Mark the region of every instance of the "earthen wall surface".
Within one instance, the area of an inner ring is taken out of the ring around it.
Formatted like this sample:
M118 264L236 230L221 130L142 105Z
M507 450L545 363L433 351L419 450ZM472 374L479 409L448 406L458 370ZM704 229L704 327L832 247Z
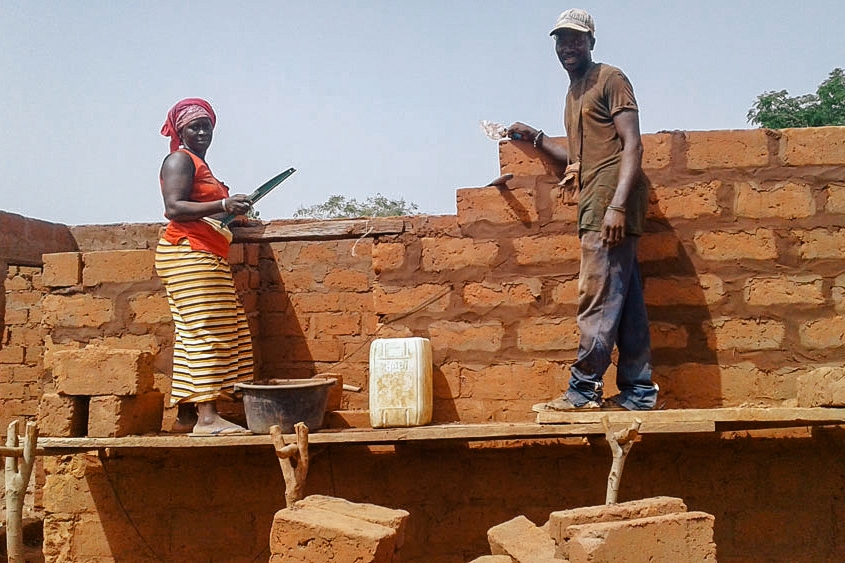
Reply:
M374 337L421 336L430 338L434 352L434 422L530 421L530 404L553 397L564 390L577 345L575 320L579 255L574 204L556 187L560 171L520 143L500 144L501 172L516 175L506 186L458 189L456 216L408 216L402 234L314 240L236 243L230 257L253 331L259 378L302 377L333 371L364 392L342 394L340 421L361 421L367 405L368 344ZM845 246L845 127L801 130L674 132L645 135L644 169L652 185L649 220L639 248L651 324L655 373L666 408L797 404L796 377L815 367L841 364L845 350L845 280L842 257ZM149 352L154 357L155 388L168 402L172 329L164 291L151 266L160 225L101 225L69 228L73 241L41 249L43 261L6 253L4 336L0 348L0 432L14 418L36 418L40 396L57 392L50 365L53 352L92 345ZM604 489L608 459L603 450L586 460L569 447L488 450L431 447L447 468L433 473L429 448L404 446L387 456L351 447L330 447L331 471L316 464L309 491L410 510L408 547L424 562L424 548L460 560L434 539L444 519L482 543L487 526L522 513L541 520L543 512L597 502L589 492L571 492L571 475L593 492ZM668 495L685 498L690 508L715 514L720 560L753 560L748 549L763 550L776 523L791 521L800 531L824 519L825 535L800 541L823 555L842 552L842 530L828 516L839 513L845 480L830 446L841 446L841 434L826 437L734 442L665 438L626 469L625 497ZM159 491L161 474L142 456L119 456L112 464L131 480L139 498L162 498L169 511L197 511L214 491L235 491L232 503L246 496L256 550L283 500L268 497L263 482L277 478L273 491L282 489L271 451L236 452L232 463L215 464L201 454L179 453L180 462L159 461L158 467L178 483L180 471L201 468L211 476L185 494ZM95 527L120 516L99 514L107 495L97 492L77 512L47 508L48 520L84 537L83 521ZM166 535L177 524L156 519L157 511L139 506L128 513L149 520L153 536ZM241 480L244 459L261 467L255 492L245 493ZM825 493L800 476L825 463ZM47 475L58 478L81 456L55 459ZM208 512L210 529L219 529L230 516L229 510ZM768 498L774 488L785 503L807 507L796 515ZM726 450L747 457L739 466L724 463ZM415 489L432 490L437 498L414 501ZM692 463L682 475L674 467L699 458L700 476ZM181 533L187 549L206 549ZM337 485L353 474L357 485ZM165 429L174 415L168 408L164 417ZM450 479L466 485L451 492ZM91 542L112 541L105 532ZM612 393L613 367L606 380ZM362 473L371 462L378 471Z

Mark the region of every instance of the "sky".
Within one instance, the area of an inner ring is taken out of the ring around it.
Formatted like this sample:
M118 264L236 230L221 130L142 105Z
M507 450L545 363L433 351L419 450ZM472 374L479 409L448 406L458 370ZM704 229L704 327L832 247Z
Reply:
M182 97L203 97L212 103L219 119L207 160L213 172L236 193L249 193L266 180L291 166L298 171L256 206L263 220L290 218L299 208L325 202L332 194L362 200L378 194L416 204L424 214L454 214L456 189L484 185L499 175L497 145L482 134L479 121L526 122L553 135L563 135L561 114L568 78L556 59L549 32L560 12L569 7L585 7L595 17L597 42L592 58L623 68L635 87L642 131L745 129L747 111L761 92L785 89L792 95L811 94L835 67L845 67L845 13L840 0L583 1L576 6L544 0L345 0L277 1L93 0L0 0L0 210L67 225L164 221L158 174L169 143L159 132L169 108Z

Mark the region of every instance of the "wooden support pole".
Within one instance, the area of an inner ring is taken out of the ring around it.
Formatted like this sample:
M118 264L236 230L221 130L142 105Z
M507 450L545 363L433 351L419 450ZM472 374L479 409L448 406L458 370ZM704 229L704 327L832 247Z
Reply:
M609 474L606 495L606 505L616 504L622 473L624 467L625 459L638 435L640 427L642 423L640 419L636 419L632 422L630 427L614 433L609 424L607 415L600 418L605 431L605 435L607 440L610 445L613 458L611 469Z
M21 449L21 456L9 455L5 457L6 524L7 530L6 536L8 563L24 563L23 544L23 505L35 458L38 432L36 423L31 421L27 422L24 446L20 447L18 432L18 420L9 424L8 428L5 452L15 453Z
M302 499L308 471L309 460L308 445L308 428L303 422L295 423L296 443L286 444L280 427L276 425L270 426L270 432L283 475L285 483L285 493L286 507L291 508L295 502Z

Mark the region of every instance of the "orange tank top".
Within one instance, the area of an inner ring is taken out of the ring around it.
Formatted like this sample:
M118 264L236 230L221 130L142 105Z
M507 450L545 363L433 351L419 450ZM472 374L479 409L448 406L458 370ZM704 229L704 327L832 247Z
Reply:
M229 248L229 240L204 221L199 219L187 221L170 221L167 226L163 238L172 244L178 244L183 240L187 240L193 250L207 251L223 258L228 258ZM192 188L189 199L196 202L218 201L229 196L229 190L224 184L215 178L204 160L185 149L178 149L191 157L195 169Z

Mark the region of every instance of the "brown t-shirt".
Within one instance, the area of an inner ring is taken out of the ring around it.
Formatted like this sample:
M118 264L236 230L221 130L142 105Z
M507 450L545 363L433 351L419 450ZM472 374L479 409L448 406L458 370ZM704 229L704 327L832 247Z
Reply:
M631 83L620 69L603 63L596 63L588 71L583 79L571 83L567 94L564 115L564 123L567 133L570 158L574 161L581 160L581 191L579 195L579 230L600 231L606 208L610 203L617 187L622 148L622 141L613 122L613 117L622 110L639 111ZM626 203L626 233L636 235L643 233L648 194L645 177L641 174Z

